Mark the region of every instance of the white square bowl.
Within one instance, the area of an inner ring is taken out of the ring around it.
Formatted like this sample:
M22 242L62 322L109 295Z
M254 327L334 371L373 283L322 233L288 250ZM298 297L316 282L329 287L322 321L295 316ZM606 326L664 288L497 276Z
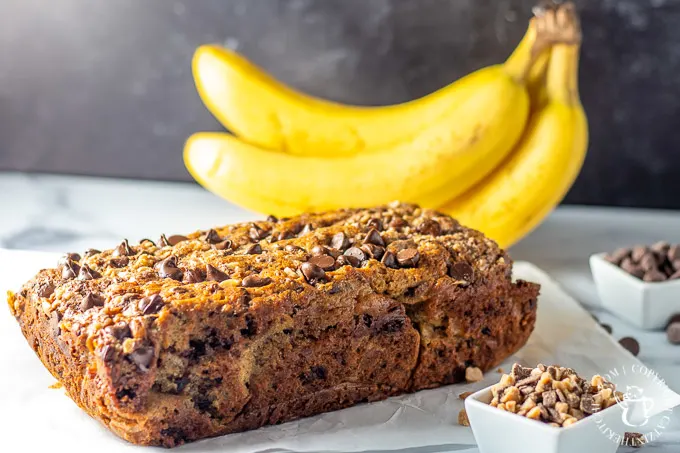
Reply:
M465 400L465 409L480 453L582 453L586 452L613 453L618 449L624 432L626 431L621 409L615 405L581 420L567 427L557 427L498 409L489 405L492 395L490 386L471 395Z
M672 316L680 313L680 279L660 282L646 282L629 274L617 266L603 259L606 254L601 253L590 256L590 265L598 294L603 306L618 317L641 329L653 330L664 329Z

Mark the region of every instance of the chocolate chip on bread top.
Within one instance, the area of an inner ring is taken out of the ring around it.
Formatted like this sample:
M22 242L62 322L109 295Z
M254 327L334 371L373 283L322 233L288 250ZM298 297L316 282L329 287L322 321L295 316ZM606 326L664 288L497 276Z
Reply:
M57 268L42 270L8 301L30 345L76 403L123 438L138 444L172 446L201 438L257 428L404 393L464 381L467 367L490 370L525 344L535 324L538 284L511 280L512 261L493 241L441 214L412 205L395 203L371 209L349 209L232 225L182 236L168 232L157 241L143 240L137 246L125 241L111 250L66 255Z

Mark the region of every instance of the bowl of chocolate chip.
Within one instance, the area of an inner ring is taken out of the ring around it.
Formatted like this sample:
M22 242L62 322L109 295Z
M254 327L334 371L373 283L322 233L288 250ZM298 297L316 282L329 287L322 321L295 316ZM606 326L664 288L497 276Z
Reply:
M642 245L620 248L611 252L592 255L590 259L590 266L600 299L604 307L620 318L639 328L650 330L664 329L675 314L680 313L680 244L670 244L664 240L651 245Z

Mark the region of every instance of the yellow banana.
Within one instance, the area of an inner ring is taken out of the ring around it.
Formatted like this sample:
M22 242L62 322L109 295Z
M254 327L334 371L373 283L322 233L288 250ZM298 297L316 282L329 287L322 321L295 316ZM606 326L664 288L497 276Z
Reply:
M541 222L564 197L576 178L583 164L588 144L588 123L579 98L577 81L580 35L577 18L569 3L548 14L555 14L555 21L565 34L571 32L573 44L557 44L552 48L546 81L544 103L532 118L525 134L517 147L500 167L487 179L440 209L444 213L454 216L463 224L482 231L495 240L503 247L508 247L527 234Z
M204 103L220 122L242 140L267 149L283 151L292 154L337 157L351 155L366 151L389 149L404 142L414 142L437 124L457 121L458 104L481 86L499 78L513 77L519 90L526 75L528 61L537 54L535 26L532 21L524 38L510 57L504 64L481 69L423 98L400 104L382 107L363 107L344 105L315 98L296 91L275 80L263 70L233 51L214 45L205 45L198 48L194 56L192 66L197 89ZM514 114L522 114L523 100Z
M184 157L186 166L194 178L208 189L229 200L252 210L286 216L305 211L376 205L396 199L430 205L429 200L423 200L425 194L442 194L441 188L446 187L449 196L460 193L478 181L501 161L519 139L524 128L528 112L528 97L525 89L509 77L495 77L460 98L452 114L452 121L429 128L428 133L394 147L368 153L334 158L292 155L264 149L244 142L227 133L199 133L192 136L185 146ZM435 206L444 202L446 198L437 201Z

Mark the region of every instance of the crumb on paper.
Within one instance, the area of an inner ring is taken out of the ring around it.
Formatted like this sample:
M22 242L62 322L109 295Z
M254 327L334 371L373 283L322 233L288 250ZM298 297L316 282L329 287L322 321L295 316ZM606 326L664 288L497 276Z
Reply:
M495 371L499 374L504 374L504 372L503 368L500 367Z
M63 386L61 382L58 381L48 387L51 389L61 389Z
M470 426L470 423L465 409L461 409L461 410L458 415L458 421L459 425L464 426Z
M474 393L475 392L473 392L467 391L469 392L465 392L461 393L458 395L459 399L464 400L468 397Z
M472 383L477 382L483 380L483 373L480 368L476 367L468 367L465 371L465 378L468 383Z
M622 445L627 446L634 448L639 448L645 445L647 441L646 440L643 434L634 432L625 432L624 436L621 443Z

